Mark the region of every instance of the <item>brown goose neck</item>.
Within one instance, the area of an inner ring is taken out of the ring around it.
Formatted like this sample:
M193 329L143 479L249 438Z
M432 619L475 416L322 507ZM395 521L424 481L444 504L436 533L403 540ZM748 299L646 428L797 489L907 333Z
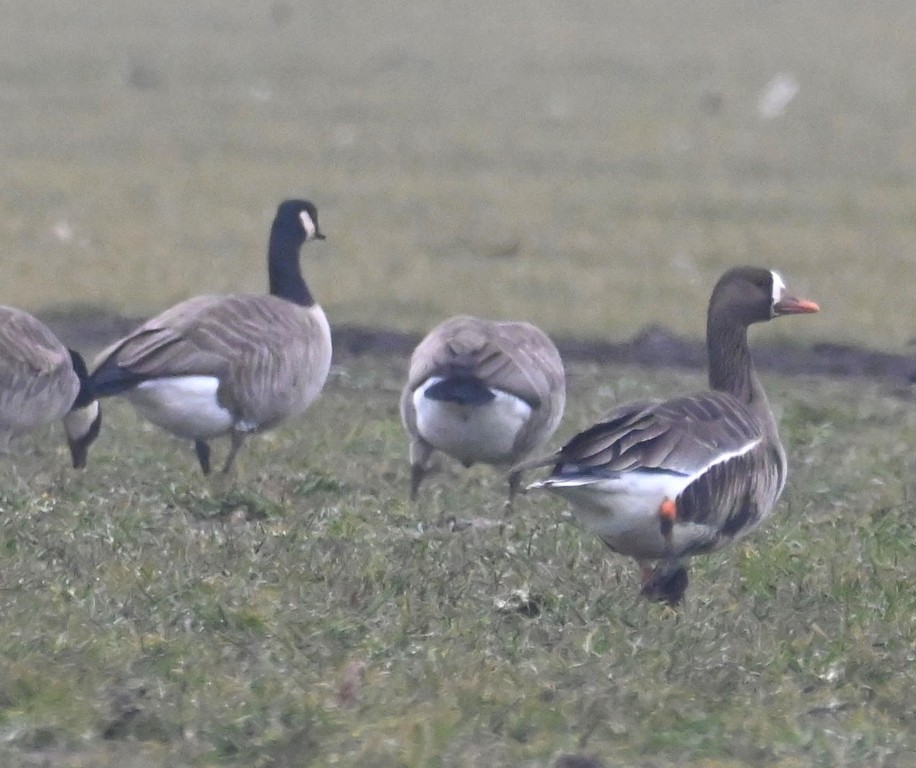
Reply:
M707 331L707 350L709 366L709 385L711 389L730 393L743 403L750 404L759 399L766 399L757 377L748 344L747 327L739 323L710 315Z

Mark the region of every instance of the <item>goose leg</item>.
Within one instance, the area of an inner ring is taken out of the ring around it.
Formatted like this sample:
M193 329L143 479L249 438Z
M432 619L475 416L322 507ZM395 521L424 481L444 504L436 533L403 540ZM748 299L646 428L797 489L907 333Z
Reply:
M201 469L204 475L208 475L211 471L210 454L210 447L204 440L195 440L194 443L195 450Z
M508 478L508 497L505 506L505 511L507 515L512 513L514 510L514 497L518 494L521 483L521 471L514 471L509 473Z
M641 594L649 599L675 606L681 602L689 581L686 568L681 565L675 556L673 542L673 528L677 518L677 507L675 501L667 498L660 504L658 512L660 532L664 540L667 557L653 569L644 561L640 561L642 580L643 584Z
M245 437L244 433L233 429L230 436L231 440L230 450L225 463L221 471L223 474L227 474L231 469L234 463L236 456L244 441Z
M411 501L416 501L418 493L419 487L423 479L425 472L423 466L418 464L411 465L410 490L409 497Z
M410 462L411 466L410 489L409 495L410 501L415 501L417 497L419 488L427 472L427 465L433 451L432 447L424 441L420 439L415 439L411 442L410 449Z

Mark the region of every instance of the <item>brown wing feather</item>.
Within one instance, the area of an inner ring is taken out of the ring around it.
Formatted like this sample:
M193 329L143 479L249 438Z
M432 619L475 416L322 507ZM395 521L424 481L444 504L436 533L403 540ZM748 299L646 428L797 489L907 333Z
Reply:
M785 477L785 464L779 450L764 443L750 452L713 466L685 489L676 501L678 521L705 525L717 531L718 537L685 554L690 554L715 548L751 532L770 514L783 488Z
M127 336L105 350L96 359L96 369L113 357L119 367L141 376L224 375L232 354L231 329L215 329L215 323L225 320L225 312L220 310L227 301L244 297L199 296L180 303L149 320Z
M118 366L138 375L149 377L197 375L215 376L221 379L219 402L241 418L265 428L297 411L304 391L321 389L330 355L330 340L324 337L324 330L316 315L317 307L301 307L273 296L240 295L236 296L200 296L181 303L146 322L131 334L101 354L98 365L113 357Z
M466 316L458 316L441 323L424 338L413 353L408 378L409 389L415 390L432 375L446 375L459 371L478 377L489 385L517 396L535 406L552 391L564 386L565 382L562 362L554 345L544 333L528 323L514 322L494 322Z
M610 473L638 469L654 469L690 474L700 471L723 454L738 451L749 443L763 438L763 429L749 410L729 394L717 392L705 392L676 398L661 403L645 402L629 403L614 411L602 422L576 436L560 450L557 456L557 468L599 469Z
M752 411L726 392L703 392L666 401L629 403L612 412L605 421L578 435L558 452L554 473L596 472L619 473L635 470L656 470L697 476L676 499L677 524L690 523L706 526L711 532L708 537L696 536L692 550L678 554L687 555L715 548L756 528L771 512L785 483L785 458L777 438L768 434L766 424L761 424Z
M16 375L44 375L71 366L69 352L50 330L39 320L26 312L10 307L0 307L0 323L4 331L0 335L0 359L3 369L13 369Z
M324 330L313 309L288 305L293 311L263 303L255 310L259 321L246 325L245 334L255 330L252 326L260 323L260 333L251 339L258 338L258 343L245 344L246 354L235 359L225 385L221 390L243 419L259 424L261 428L266 428L303 409L317 394L324 382L330 358L330 340L323 337ZM271 338L265 338L263 323L269 323Z

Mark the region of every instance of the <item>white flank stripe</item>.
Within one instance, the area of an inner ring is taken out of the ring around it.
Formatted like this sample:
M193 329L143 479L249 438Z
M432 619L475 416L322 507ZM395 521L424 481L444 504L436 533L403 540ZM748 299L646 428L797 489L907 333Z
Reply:
M633 498L652 499L648 506L653 509L665 498L675 499L692 483L714 467L746 454L762 441L761 436L733 451L723 453L703 467L688 475L674 472L642 471L638 469L629 470L608 476L598 473L592 474L584 473L565 478L561 477L549 477L526 486L528 490L546 489L558 492L562 495L564 490L579 494L573 489L581 489L585 493L594 493L622 498Z
M743 446L733 451L720 454L705 466L689 476L689 482L692 482L707 472L713 467L749 453L755 447L763 440L762 435L750 441Z

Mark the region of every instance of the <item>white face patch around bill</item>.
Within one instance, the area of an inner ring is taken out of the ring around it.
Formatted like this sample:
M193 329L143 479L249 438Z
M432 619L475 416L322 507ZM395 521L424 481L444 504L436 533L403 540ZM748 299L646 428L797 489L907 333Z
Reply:
M786 289L786 285L780 273L774 270L771 270L772 278L772 300L771 307L774 307L782 298L783 293Z
M306 234L306 240L308 241L314 239L317 233L317 228L310 214L306 210L302 210L299 214L301 222Z

